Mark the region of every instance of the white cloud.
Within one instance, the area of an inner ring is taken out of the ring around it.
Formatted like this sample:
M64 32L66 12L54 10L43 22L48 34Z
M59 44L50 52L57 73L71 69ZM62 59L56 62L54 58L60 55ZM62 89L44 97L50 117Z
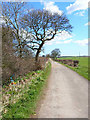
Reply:
M79 40L73 42L76 43L82 46L88 45L88 39L83 39L85 40Z
M49 45L62 44L66 44L71 42L72 41L71 37L72 39L72 34L71 36L68 32L64 31L63 30L62 34L58 33L60 34L56 35L54 39L50 41L47 41L46 44ZM68 39L69 39L69 40L68 41Z
M62 41L56 41L56 44L65 44L73 42L72 41L72 39L68 40Z
M50 40L52 41L46 42L47 45L51 45L62 44L67 44L72 42L72 39L69 40L61 41Z
M70 14L78 10L86 10L88 7L88 3L90 0L76 0L73 4L69 4L71 5L67 7L66 8L68 12L68 14Z
M72 39L64 41L64 43L68 43L72 42Z
M82 12L78 12L73 15L85 16L84 15L85 11L80 11Z
M85 26L89 26L90 24L90 22L89 22L85 24Z
M62 12L57 5L54 4L56 3L49 1L51 2L44 2L44 9L48 11L49 11L54 14L55 13L59 13L57 14L62 15Z
M89 45L90 43L90 37L88 41L88 39L78 40L74 41L72 38L72 34L71 36L68 32L64 31L63 30L62 34L58 34L53 40L49 41L46 42L46 45L51 45L64 44L75 43L80 45L81 46Z
M62 33L57 34L57 37L56 35L54 39L57 40L64 40L69 39L73 36L66 31L62 31Z

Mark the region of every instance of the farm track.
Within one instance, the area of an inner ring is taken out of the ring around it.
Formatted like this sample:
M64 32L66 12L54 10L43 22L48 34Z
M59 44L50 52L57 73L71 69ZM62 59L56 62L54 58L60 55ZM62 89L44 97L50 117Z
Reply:
M47 89L44 94L43 96L43 100L41 100L39 108L38 108L36 117L41 118L88 118L88 80L87 80L70 69L58 63L51 60L52 66L51 74L49 78L48 83Z

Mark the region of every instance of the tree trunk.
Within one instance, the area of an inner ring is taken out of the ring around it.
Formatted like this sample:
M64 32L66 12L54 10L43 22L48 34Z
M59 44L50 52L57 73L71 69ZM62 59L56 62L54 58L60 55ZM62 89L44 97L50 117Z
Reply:
M20 58L22 58L22 49L20 44L20 51L19 55L20 53Z
M39 54L41 51L42 46L44 45L44 41L42 41L42 42L38 49L35 57L35 61L37 62L38 60Z
M22 58L22 51L21 42L18 36L17 40L18 38L19 46L18 44L19 48L19 57Z

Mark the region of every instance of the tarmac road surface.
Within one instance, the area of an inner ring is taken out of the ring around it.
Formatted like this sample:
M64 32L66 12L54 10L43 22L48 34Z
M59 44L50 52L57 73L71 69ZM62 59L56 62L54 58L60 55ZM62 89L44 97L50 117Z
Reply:
M45 93L44 98L41 102L40 110L39 108L38 110L37 117L40 118L88 118L88 80L87 80L70 69L58 63L51 60L52 66L51 74L49 78L48 83L47 89Z

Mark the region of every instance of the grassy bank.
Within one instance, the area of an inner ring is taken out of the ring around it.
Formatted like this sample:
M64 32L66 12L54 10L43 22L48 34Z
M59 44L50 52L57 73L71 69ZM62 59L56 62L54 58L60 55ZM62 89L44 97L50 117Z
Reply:
M51 67L51 63L49 62L44 70L42 72L41 70L36 72L36 73L40 73L40 76L36 77L36 78L31 80L31 84L30 84L28 89L24 90L25 91L20 99L15 103L8 105L6 109L8 110L7 112L3 114L3 118L6 119L4 118L8 119L6 118L13 118L11 119L16 118L30 118L30 115L35 114L35 108L36 110L37 101L39 100L44 84L45 86L46 80L48 77L50 73Z
M90 80L90 77L88 77L88 73L90 70L89 66L88 65L88 57L69 57L63 58L64 57L58 59L66 59L79 60L79 63L78 67L73 67L63 64L66 66L75 71L82 76L89 80Z

